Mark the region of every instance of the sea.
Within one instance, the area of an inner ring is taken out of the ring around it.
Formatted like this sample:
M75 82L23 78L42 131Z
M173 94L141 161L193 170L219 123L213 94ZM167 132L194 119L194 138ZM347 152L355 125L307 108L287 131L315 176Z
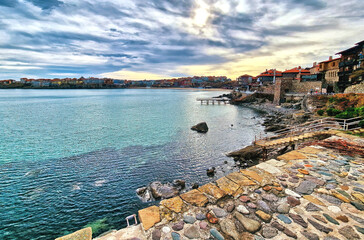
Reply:
M93 228L94 237L113 229L119 229L126 226L125 218L148 206L158 204L158 202L143 203L136 194L136 189L148 185L151 181L171 182L176 179L185 180L188 189L195 183L202 184L207 183L238 169L233 159L226 157L225 154L251 144L255 136L263 133L262 116L252 109L239 106L219 104L202 105L195 99L221 95L230 91L207 91L195 89L130 89L60 90L10 89L0 91L0 239L30 239L45 240L54 239L88 226ZM198 133L190 129L193 125L205 121L210 129L206 134ZM217 172L214 177L207 176L206 169L216 166Z

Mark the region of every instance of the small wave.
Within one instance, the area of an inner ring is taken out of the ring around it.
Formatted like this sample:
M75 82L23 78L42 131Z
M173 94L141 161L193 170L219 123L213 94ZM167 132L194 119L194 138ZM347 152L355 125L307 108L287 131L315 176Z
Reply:
M96 187L100 187L104 185L107 181L105 180L98 180L94 182L94 186Z
M81 188L80 183L79 183L72 185L72 191L80 190Z

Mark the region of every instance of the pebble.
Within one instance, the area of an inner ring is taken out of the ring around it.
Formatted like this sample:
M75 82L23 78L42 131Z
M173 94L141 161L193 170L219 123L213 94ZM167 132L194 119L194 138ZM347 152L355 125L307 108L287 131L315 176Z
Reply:
M362 234L364 234L364 228L363 227L355 226L357 225L353 226L357 229L357 231L361 233Z
M333 212L333 213L337 213L341 212L341 209L339 207L335 206L329 206L328 209L329 210Z
M308 222L312 225L318 230L323 232L328 233L334 230L331 228L329 228L318 223L310 219L308 219Z
M280 231L284 231L285 227L277 222L275 221L270 225L273 227L279 230Z
M201 221L202 220L206 219L206 215L202 213L197 213L196 215L196 219Z
M221 218L226 217L228 213L223 209L219 208L214 208L213 211L215 215L217 218Z
M155 229L152 233L152 240L159 240L161 237L161 231L159 229Z
M274 202L278 201L278 198L273 194L266 194L262 195L262 198L267 201Z
M208 225L208 223L204 221L201 221L199 224L200 228L202 229L206 229Z
M328 176L332 176L332 174L328 172L321 171L317 172L322 175Z
M283 222L287 224L291 224L292 222L288 217L282 214L280 214L276 217L279 219Z
M271 190L271 186L267 186L269 185L263 187L264 192L265 191L270 191Z
M266 238L270 239L271 238L275 237L278 233L277 229L271 227L265 226L264 228L263 226L262 233L263 237Z
M352 240L357 240L355 239L359 240L361 239L360 237L351 226L346 226L342 228L340 228L338 232L346 238Z
M340 239L333 236L325 236L324 240L340 240Z
M360 203L353 201L349 202L356 208L361 211L364 211L364 205Z
M287 203L292 207L294 207L300 205L301 202L299 202L301 201L291 196L288 196L287 199Z
M250 201L250 198L247 196L240 196L239 199L241 201L244 203L246 203Z
M256 215L265 222L270 222L272 218L272 216L260 210L259 210L255 212Z
M248 218L237 212L236 211L234 215L244 227L248 232L253 233L257 232L260 228L261 226L260 222L257 221L253 219Z
M301 174L308 175L309 173L310 172L304 169L298 169L298 172L303 173Z
M173 240L180 240L181 238L180 239L180 234L176 233L177 232L172 232L172 234L171 235Z
M261 200L258 200L257 203L260 209L263 210L263 211L268 213L272 211L271 210L268 204L265 202Z
M356 187L354 187L353 190L359 192L364 193L364 189Z
M224 240L225 238L214 228L212 228L211 230L210 228L210 232L213 237L214 237L218 240Z
M253 192L260 194L262 193L260 189L259 191L258 189Z
M289 189L285 189L285 194L298 198L299 198L301 197L302 196L297 193Z
M245 214L249 214L250 213L247 208L243 205L240 205L235 209L239 212Z
M312 194L313 190L316 188L317 184L311 181L306 180L302 182L301 182L297 188L295 189L297 193L302 194L309 195L307 194Z
M305 222L303 218L299 215L291 213L289 213L289 217L296 223L300 225L305 228L309 227L308 226L307 222Z
M291 178L289 178L288 181L292 183L298 183L299 181L299 179Z
M363 225L364 225L364 219L361 218L356 216L349 213L347 213L348 216L357 222Z
M342 215L338 216L335 218L343 222L347 223L349 221L348 217L344 216L345 215Z
M172 228L174 231L178 231L182 230L184 226L184 222L183 221L179 221L181 222L175 223L172 227Z
M199 231L197 227L193 225L185 229L184 234L187 238L192 239L199 239L200 237Z
M283 213L284 214L289 213L290 209L290 205L286 202L285 202L281 204L279 206L278 204L277 210L279 213Z
M328 190L335 189L336 187L336 185L332 184L328 184L324 187Z
M324 194L320 194L320 198L321 198L332 204L340 206L338 205L341 205L342 202L338 199L332 196Z
M255 209L258 207L253 203L248 203L247 206L250 208Z
M226 209L227 211L227 212L231 213L235 208L235 205L231 204L229 205L228 205Z
M308 203L305 209L307 210L305 211L311 212L318 211L322 211L322 209L317 206L316 205L312 203Z
M186 223L193 224L196 220L196 218L190 215L185 215L183 218L184 222Z
M285 228L283 232L285 234L290 237L295 238L293 239L297 239L297 235L293 232L287 228Z
M309 232L305 230L306 231L301 231L301 234L307 238L307 239L312 240L319 240L319 236L317 234L310 232Z
M330 222L334 224L339 225L339 222L337 221L329 215L325 213L322 215Z
M207 219L210 223L215 224L218 222L218 218L215 218L212 214L208 213L207 212L206 217Z
M312 217L313 217L317 220L326 224L327 222L325 218L320 215L312 215Z
M166 234L168 234L171 230L169 227L165 226L162 228L162 232Z

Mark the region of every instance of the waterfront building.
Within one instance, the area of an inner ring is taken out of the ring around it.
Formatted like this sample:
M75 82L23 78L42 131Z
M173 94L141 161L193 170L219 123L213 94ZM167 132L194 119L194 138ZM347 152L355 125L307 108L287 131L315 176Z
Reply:
M311 75L310 70L304 69L300 67L302 66L299 66L285 71L282 73L282 77L285 78L292 78L298 80L302 80L302 76L307 76Z
M344 91L346 87L352 85L357 84L362 82L364 78L364 55L363 57L364 51L364 40L355 44L355 46L337 53L337 54L341 55L341 59L339 65L339 74L338 87L340 91Z
M253 81L253 76L246 74L242 75L237 78L237 81L240 87L241 86L246 87L250 85Z
M339 77L338 72L339 74L339 68L340 58L337 58L333 59L330 55L329 60L325 61L319 63L319 70L323 77L322 82L323 80L323 87L326 88L328 93L334 92L335 87L338 81L339 81Z
M10 79L8 80L0 80L0 85L9 85L15 83L15 80Z
M271 70L266 69L266 71L257 76L257 81L263 83L275 83L275 79L278 78L282 77L282 72L275 69L269 69Z

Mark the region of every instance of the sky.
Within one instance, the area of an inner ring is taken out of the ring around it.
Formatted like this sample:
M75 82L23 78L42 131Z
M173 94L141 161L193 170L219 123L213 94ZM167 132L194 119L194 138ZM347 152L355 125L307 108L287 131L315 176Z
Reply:
M360 41L364 40L364 0L190 0L0 0L0 79L75 77L85 76L108 77L119 79L139 80L191 76L223 75L234 79L243 74L256 75L270 68L284 70L298 66L309 67L314 62L323 61Z

